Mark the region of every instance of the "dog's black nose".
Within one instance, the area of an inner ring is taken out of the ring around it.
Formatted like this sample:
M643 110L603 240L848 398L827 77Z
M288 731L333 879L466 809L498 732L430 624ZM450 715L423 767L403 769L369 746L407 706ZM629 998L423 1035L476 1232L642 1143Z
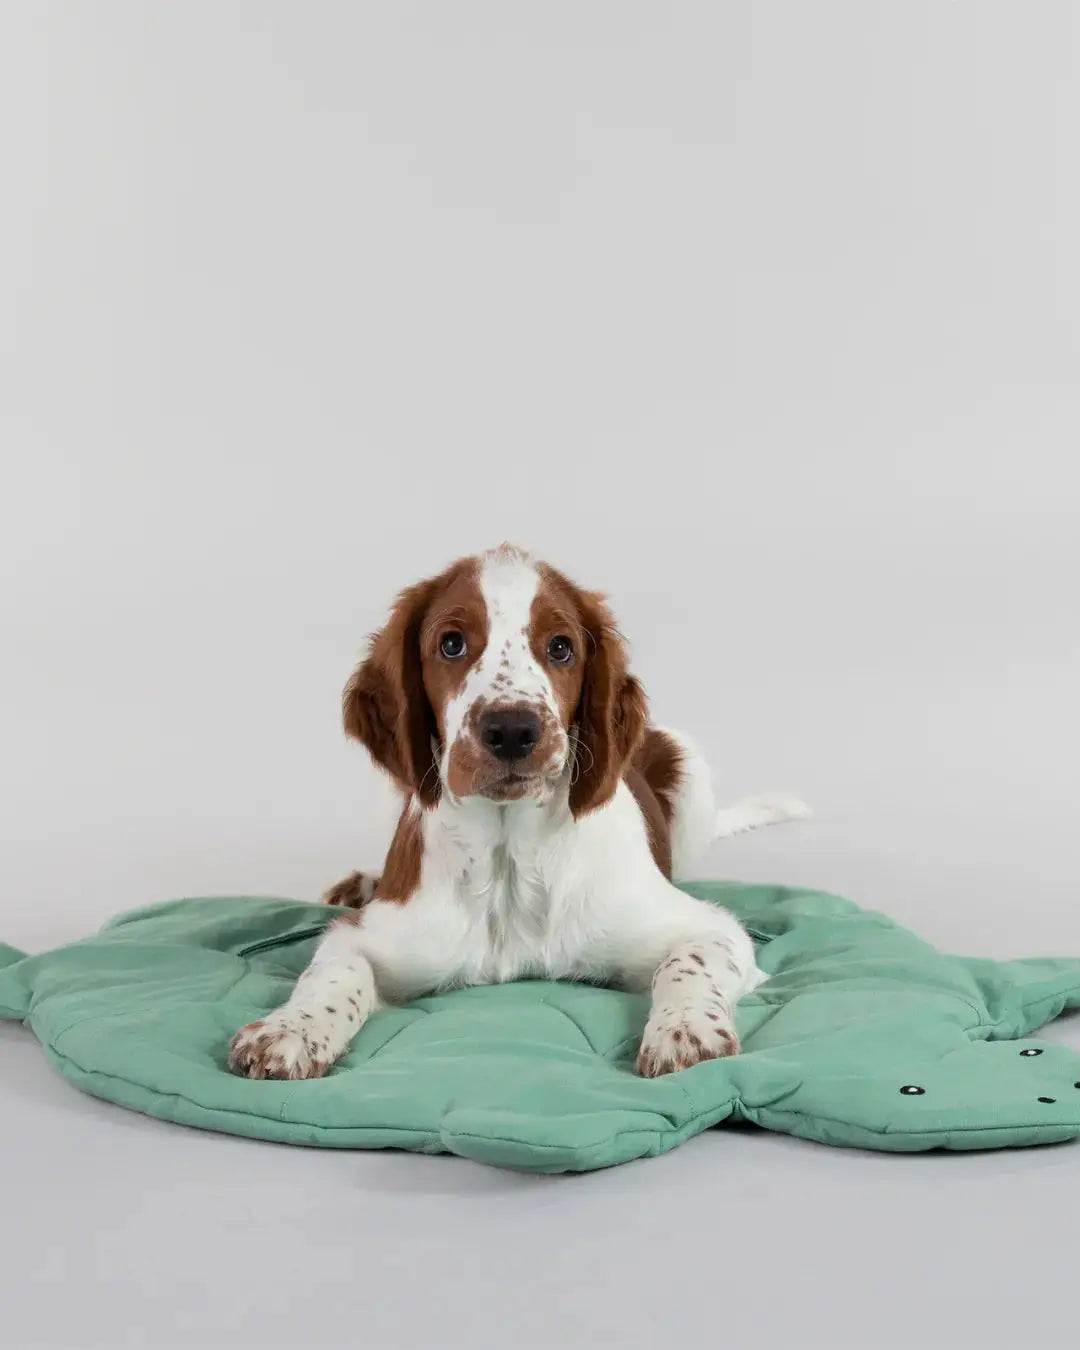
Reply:
M536 746L540 738L541 724L538 714L526 710L504 709L485 713L480 720L480 739L485 748L497 759L510 762L526 758Z

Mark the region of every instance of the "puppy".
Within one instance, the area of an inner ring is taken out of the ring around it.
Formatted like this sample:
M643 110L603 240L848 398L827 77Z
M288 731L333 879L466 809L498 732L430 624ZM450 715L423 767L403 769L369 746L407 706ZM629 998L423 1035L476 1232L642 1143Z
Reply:
M580 980L651 992L651 1009L637 1058L638 1073L652 1077L739 1051L733 1011L739 998L763 981L749 937L729 912L685 894L671 883L718 836L809 813L799 801L783 796L751 799L717 812L707 765L686 737L650 725L643 688L628 670L625 646L603 599L516 548L507 546L456 562L439 575L406 589L343 692L344 725L394 781L405 799L381 877L353 874L324 897L345 911L327 930L286 1004L238 1031L231 1043L231 1067L253 1078L299 1079L324 1075L377 1008L449 988L533 978Z

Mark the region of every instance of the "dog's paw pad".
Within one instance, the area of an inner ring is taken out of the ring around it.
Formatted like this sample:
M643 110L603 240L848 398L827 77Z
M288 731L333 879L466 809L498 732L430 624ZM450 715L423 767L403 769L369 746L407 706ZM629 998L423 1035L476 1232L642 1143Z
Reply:
M637 1072L644 1077L654 1077L687 1068L707 1060L729 1057L739 1053L740 1046L735 1030L726 1019L714 1019L708 1014L695 1013L674 1019L663 1014L654 1015L645 1028L637 1060Z
M325 1043L317 1041L310 1031L282 1016L272 1014L268 1017L243 1026L233 1037L230 1046L229 1066L233 1071L254 1079L293 1080L322 1077L333 1064Z

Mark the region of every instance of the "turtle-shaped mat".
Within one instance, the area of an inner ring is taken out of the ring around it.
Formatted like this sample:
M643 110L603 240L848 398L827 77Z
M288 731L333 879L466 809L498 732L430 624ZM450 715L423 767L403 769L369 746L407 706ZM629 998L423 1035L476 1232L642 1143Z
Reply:
M278 1141L323 1146L449 1152L496 1165L541 1172L593 1169L668 1150L700 1131L732 1119L830 1144L896 1151L991 1148L1061 1141L1080 1135L1080 1055L1066 1047L1022 1039L1080 1000L1080 959L997 961L945 956L889 919L826 893L704 881L684 889L733 910L753 934L768 981L737 1007L743 1053L649 1081L635 1076L632 1064L647 1011L646 997L580 984L531 981L445 993L376 1014L358 1035L348 1056L323 1079L296 1082L250 1081L228 1072L227 1049L232 1032L285 1000L334 910L293 901L245 897L185 899L126 913L89 939L34 957L0 946L0 1016L25 1021L61 1073L86 1092L174 1122Z

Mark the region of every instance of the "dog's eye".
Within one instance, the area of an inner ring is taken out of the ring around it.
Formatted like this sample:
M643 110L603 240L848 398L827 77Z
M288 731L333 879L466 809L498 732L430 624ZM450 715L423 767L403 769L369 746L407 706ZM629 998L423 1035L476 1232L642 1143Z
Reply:
M465 637L460 631L452 630L443 634L439 643L439 650L442 656L449 660L458 660L466 654L467 648Z
M564 635L557 635L548 642L547 652L549 659L556 664L565 665L569 664L573 658L573 648L570 638Z

